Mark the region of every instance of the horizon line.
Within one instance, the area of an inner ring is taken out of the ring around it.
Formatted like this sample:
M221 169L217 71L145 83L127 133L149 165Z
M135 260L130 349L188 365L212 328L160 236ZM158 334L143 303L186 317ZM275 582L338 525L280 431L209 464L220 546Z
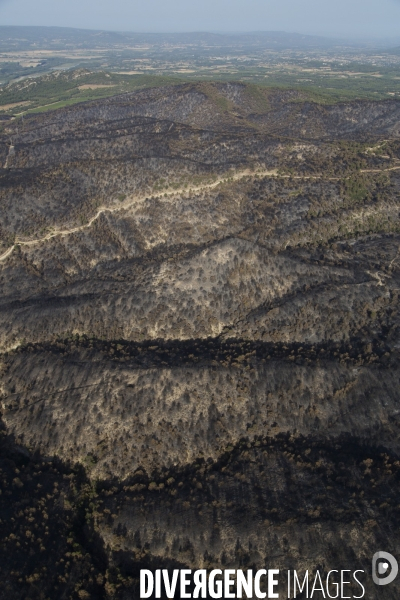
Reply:
M355 38L359 39L380 40L387 39L389 40L400 39L400 35L388 35L380 34L372 36L369 32L361 33L362 32L347 33L340 32L330 33L314 33L280 29L258 30L207 30L203 29L197 30L159 30L155 31L147 30L132 30L82 27L74 26L52 25L30 25L8 24L0 24L0 29L11 28L38 29L51 29L70 30L100 32L111 33L148 35L180 35L195 34L227 36L232 35L281 34L322 38L327 40L342 39L349 41Z

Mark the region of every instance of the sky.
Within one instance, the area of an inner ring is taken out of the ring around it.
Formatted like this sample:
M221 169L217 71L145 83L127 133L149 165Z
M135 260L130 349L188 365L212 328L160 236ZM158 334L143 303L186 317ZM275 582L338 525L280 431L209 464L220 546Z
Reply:
M126 31L153 32L209 31L218 32L265 31L283 31L313 34L385 38L400 38L400 0L70 0L66 2L58 0L0 0L0 25L43 25Z

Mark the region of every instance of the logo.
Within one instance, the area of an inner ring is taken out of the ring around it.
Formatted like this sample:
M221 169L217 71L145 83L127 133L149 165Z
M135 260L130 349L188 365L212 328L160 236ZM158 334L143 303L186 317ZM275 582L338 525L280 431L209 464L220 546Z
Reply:
M380 585L386 585L394 581L398 573L398 565L397 561L394 556L389 553L382 551L378 551L380 552L375 553L372 560L372 577L375 584Z

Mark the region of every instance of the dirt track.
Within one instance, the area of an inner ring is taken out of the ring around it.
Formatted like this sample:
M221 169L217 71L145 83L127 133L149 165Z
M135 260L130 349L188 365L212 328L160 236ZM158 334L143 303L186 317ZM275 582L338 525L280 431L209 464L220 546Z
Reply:
M5 253L0 256L0 261L6 260L12 253L16 245L22 246L23 245L27 246L36 245L55 237L62 235L69 235L83 230L88 228L98 219L101 214L108 212L115 212L132 207L136 204L144 201L147 197L139 197L137 198L131 198L114 208L106 207L100 208L97 212L86 224L69 229L61 229L53 232L39 239L29 240L22 240L16 239L15 244L8 249ZM276 169L272 170L254 173L248 170L239 172L229 177L230 179L237 180L253 175L285 178L293 177L295 179L318 179L323 177L323 175L304 176L300 175L279 175ZM182 188L177 190L171 191L166 190L157 195L159 197L168 196L172 196L188 192L196 192L214 188L226 181L228 177L224 177L219 179L212 183L191 187L186 189ZM382 173L400 169L400 165L392 167L385 169L369 169L361 170L360 173ZM329 180L337 181L341 177L328 177Z

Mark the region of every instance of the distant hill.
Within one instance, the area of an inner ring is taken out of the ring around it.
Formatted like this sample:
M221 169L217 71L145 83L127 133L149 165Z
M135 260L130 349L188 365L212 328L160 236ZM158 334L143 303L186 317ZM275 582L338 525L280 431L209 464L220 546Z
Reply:
M397 47L387 50L386 51L387 54L398 55L400 55L400 46L398 47Z
M161 45L169 43L181 43L220 47L225 46L258 46L277 49L323 47L334 45L335 41L324 37L282 32L255 32L239 34L220 34L200 32L176 33L148 33L118 32L98 30L90 30L56 27L36 27L0 26L0 50L12 49L18 50L50 48L56 50L72 45L76 48L85 48L117 46L132 44L142 44Z

